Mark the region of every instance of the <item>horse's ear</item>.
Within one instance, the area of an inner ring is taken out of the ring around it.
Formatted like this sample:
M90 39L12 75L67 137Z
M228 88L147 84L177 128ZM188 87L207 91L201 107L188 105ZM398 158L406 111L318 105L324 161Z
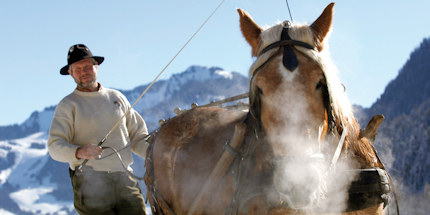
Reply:
M320 52L323 48L323 44L322 46L325 37L326 37L329 32L331 28L332 22L333 13L334 3L330 3L324 10L322 13L314 23L310 26L314 34L314 37L317 41L317 48Z
M243 35L252 48L252 56L257 56L258 49L260 44L260 35L262 31L262 30L254 21L251 17L246 11L239 9L236 10L238 11L240 18L240 27Z
M369 122L365 129L360 131L360 136L365 137L371 141L373 143L377 134L377 131L382 122L384 121L385 117L382 115L374 115Z

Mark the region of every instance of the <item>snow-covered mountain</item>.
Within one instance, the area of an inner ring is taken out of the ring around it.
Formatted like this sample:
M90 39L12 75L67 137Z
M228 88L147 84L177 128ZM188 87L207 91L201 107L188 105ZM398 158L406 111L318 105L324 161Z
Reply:
M135 106L134 109L141 113L148 125L149 131L158 127L158 121L172 116L174 108L189 109L191 103L206 104L214 100L219 100L228 97L247 92L248 88L247 78L236 72L226 71L218 67L212 67L192 66L183 72L174 75L166 80L160 80L155 83ZM6 140L24 137L37 132L47 132L49 128L56 106L50 106L41 111L34 111L29 118L21 124L17 124L4 126L0 126L0 140ZM127 97L132 105L149 84L139 86L131 90L119 90Z
M21 125L0 126L0 214L76 214L73 207L73 196L67 164L54 161L49 157L46 145L49 127L55 110L55 106L50 106L41 111L36 111ZM170 79L157 81L137 104L135 108L144 118L150 131L158 128L158 121L174 116L173 108L189 109L191 103L206 104L213 100L218 100L247 92L248 88L248 79L237 72L232 72L216 67L191 66L186 71L173 75ZM143 85L130 90L121 90L132 104L148 85ZM144 176L144 160L136 156L133 168L137 175ZM141 181L142 192L146 193L146 188Z
M0 208L18 214L53 214L57 212L67 214L73 212L73 203L69 200L74 198L64 190L67 173L67 165L53 162L47 154L48 152L46 147L47 137L46 132L39 132L27 137L8 141L0 141L0 159L1 163L0 170Z
M149 131L158 128L158 120L168 118L174 115L173 112L174 108L178 107L182 109L190 109L191 103L206 104L214 100L218 100L244 93L248 91L248 79L239 73L226 71L217 67L211 67L191 66L186 71L174 75L167 80L162 80L155 83L135 106L135 109L140 113L147 123ZM133 103L147 87L147 85L137 87L131 90L121 92Z

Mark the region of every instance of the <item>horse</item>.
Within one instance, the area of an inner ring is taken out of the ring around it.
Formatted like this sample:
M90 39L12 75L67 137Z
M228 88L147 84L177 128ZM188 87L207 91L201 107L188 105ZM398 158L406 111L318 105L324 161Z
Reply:
M354 116L343 85L339 81L336 70L327 53L327 36L331 29L334 3L330 3L311 25L283 22L266 29L261 28L245 10L237 9L240 19L240 30L251 47L251 52L255 60L250 69L249 110L233 109L206 106L196 107L183 112L164 123L151 139L147 153L145 181L153 214L304 214L382 214L387 202L387 174L371 142L381 121L370 123L364 133Z

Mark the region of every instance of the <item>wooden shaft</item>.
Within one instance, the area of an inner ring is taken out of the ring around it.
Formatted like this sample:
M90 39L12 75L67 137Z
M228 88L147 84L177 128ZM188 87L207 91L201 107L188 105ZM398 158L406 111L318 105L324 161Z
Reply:
M228 151L224 151L212 172L211 173L202 188L197 195L188 211L187 215L195 215L202 214L203 210L207 203L209 199L211 194L209 191L213 190L217 187L218 183L226 173L229 168L235 157L232 156ZM230 145L233 149L237 151L240 147L242 145L246 129L246 124L241 122L235 125L235 131L231 140Z
M244 93L233 97L227 98L226 99L214 102L201 106L201 107L214 106L229 102L234 101L241 99L247 98L249 93Z

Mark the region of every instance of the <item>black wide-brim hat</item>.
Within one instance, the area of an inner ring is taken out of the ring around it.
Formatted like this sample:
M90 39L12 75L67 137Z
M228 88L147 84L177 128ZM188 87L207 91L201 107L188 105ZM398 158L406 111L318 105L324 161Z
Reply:
M72 46L71 46L68 52L67 58L68 62L68 64L60 69L60 74L63 75L69 75L68 70L70 65L74 63L84 59L91 58L95 59L99 65L104 61L104 57L97 56L93 56L92 52L88 49L88 47L83 44L77 44Z

